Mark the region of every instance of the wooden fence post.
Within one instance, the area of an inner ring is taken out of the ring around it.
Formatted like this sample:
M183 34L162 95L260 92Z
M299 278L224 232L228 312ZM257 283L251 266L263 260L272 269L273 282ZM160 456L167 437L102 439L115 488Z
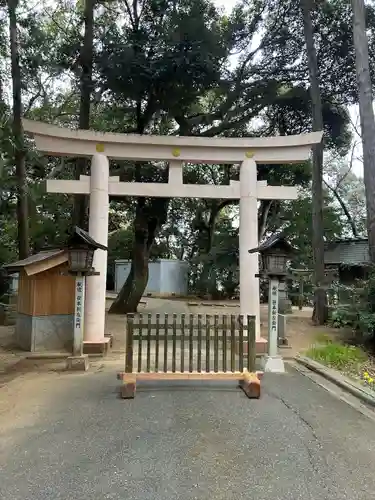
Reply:
M244 356L243 342L244 322L244 318L241 314L238 318L239 328L239 371L242 372L244 368L243 360Z
M127 316L126 339L126 348L125 346L126 351L125 358L125 373L133 373L133 349L134 319L134 315L130 314Z
M248 372L255 372L256 368L256 339L255 320L253 316L247 316L247 320L248 354Z

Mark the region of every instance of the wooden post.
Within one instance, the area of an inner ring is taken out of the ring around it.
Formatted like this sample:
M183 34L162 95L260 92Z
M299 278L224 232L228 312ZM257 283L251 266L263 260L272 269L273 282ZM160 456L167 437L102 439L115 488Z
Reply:
M205 324L206 342L206 357L205 370L206 372L210 372L210 335L211 317L210 315L206 315L205 319L206 325Z
M136 378L134 373L133 375L133 346L134 324L134 315L127 315L126 340L125 365L125 372L123 380L123 384L121 388L121 397L125 399L133 399L135 395L136 389Z
M172 372L175 373L176 371L176 357L177 337L177 315L173 313L172 332Z
M256 335L255 322L253 316L247 316L247 331L248 351L247 368L249 372L255 372L256 368Z
M168 371L168 323L168 314L165 314L164 319L164 356L163 371L166 372Z
M239 325L239 371L242 372L244 367L243 364L243 332L244 328L243 321L243 315L241 315L238 317Z
M143 340L142 336L143 332L143 318L142 314L139 315L138 334L138 362L137 371L140 372L142 371L142 346Z
M185 314L182 314L181 317L181 353L180 366L180 370L183 374L184 370L184 366L185 350Z
M218 325L218 315L215 315L214 318L214 372L218 372L218 367L219 349L219 344Z
M230 317L230 333L231 339L230 337L231 347L231 351L230 370L235 373L235 339L236 323L235 325L236 320L236 316L232 315Z
M198 348L197 357L197 371L200 372L201 372L201 368L202 352L201 353L202 345L202 324L201 320L202 316L201 314L198 314L198 325L197 323L198 331L198 343L197 350Z
M193 343L194 323L194 315L190 313L189 320L189 372L193 372Z
M151 365L151 341L152 321L152 315L148 313L147 333L146 340L147 338L146 356L147 354L146 361L146 371L150 373Z
M155 344L155 372L158 372L159 368L159 357L160 329L160 314L156 314L156 325Z
M127 323L126 336L125 369L125 373L133 373L133 340L134 328L133 330L134 324L134 315L127 315Z
M247 337L248 349L247 370L244 370L244 376L243 380L239 384L248 398L259 399L260 395L260 382L258 374L256 372L256 335L255 318L252 316L247 316Z
M223 363L222 368L223 372L227 372L227 316L223 314L222 319L222 329L223 327L222 334L222 343Z

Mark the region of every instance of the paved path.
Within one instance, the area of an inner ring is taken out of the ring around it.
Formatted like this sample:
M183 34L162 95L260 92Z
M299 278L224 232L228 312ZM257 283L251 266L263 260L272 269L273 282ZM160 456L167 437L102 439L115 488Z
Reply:
M293 370L285 376L267 375L263 381L263 395L260 401L251 401L229 384L213 390L197 386L187 388L175 386L169 390L152 387L142 388L134 401L117 400L114 371L107 366L104 370L86 374L52 376L40 389L40 395L24 402L26 413L15 412L7 428L2 427L0 457L0 500L100 500L104 499L133 500L300 500L375 500L375 427L375 423ZM33 418L27 421L27 411Z

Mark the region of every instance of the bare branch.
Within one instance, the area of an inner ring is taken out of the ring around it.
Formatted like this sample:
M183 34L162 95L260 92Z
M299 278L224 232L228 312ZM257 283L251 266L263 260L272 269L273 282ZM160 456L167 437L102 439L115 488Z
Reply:
M128 2L128 0L123 0L124 5L126 10L129 17L130 22L134 30L135 26L135 19L133 16L132 10Z
M327 188L333 193L344 213L351 228L352 232L354 238L357 238L359 235L355 222L350 213L343 199L340 195L337 189L333 188L328 182L323 179L323 181Z

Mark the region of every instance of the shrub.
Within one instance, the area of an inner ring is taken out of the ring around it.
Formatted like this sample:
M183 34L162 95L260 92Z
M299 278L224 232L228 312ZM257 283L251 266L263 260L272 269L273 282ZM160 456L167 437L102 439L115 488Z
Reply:
M338 304L331 308L330 322L333 326L338 328L345 327L351 327L356 334L360 341L375 341L375 271L370 271L368 279L359 281L359 280L352 286L348 286L338 285L337 290Z
M333 326L337 328L350 327L355 325L358 319L358 315L356 311L351 307L338 305L337 307L332 310L330 317L330 322Z
M366 353L358 347L331 342L330 342L325 345L319 345L310 347L306 353L307 356L330 367L340 370L357 370L358 366L364 363L368 358Z

